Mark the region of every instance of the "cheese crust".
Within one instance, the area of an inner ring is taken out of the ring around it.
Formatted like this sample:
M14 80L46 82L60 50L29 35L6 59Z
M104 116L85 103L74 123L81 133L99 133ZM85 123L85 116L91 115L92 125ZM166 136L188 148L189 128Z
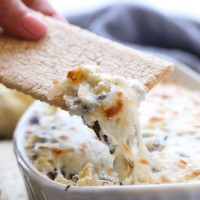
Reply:
M67 105L70 109L70 114L76 114L81 115L87 125L92 126L95 121L98 121L102 131L99 139L95 133L81 122L81 119L75 116L71 117L68 113L59 109L55 109L46 105L34 112L30 119L26 133L26 150L34 166L44 175L57 182L69 185L89 186L96 185L111 185L152 184L171 183L193 181L200 181L200 147L199 143L200 137L200 126L198 118L200 115L200 105L199 92L186 89L175 82L166 82L159 85L147 95L146 101L141 104L140 109L141 133L139 126L139 120L137 117L137 110L142 99L144 98L145 90L140 84L136 83L131 80L127 81L120 77L113 77L94 71L90 68L84 68L88 73L92 73L91 77L83 84L86 77L79 74L68 73L67 77L67 81L56 82L56 89L51 92L50 98L65 93L64 98ZM109 144L102 138L105 133L110 138L111 142ZM121 119L126 119L132 124L130 129L124 121L121 124ZM115 147L114 153L110 153L110 145ZM72 83L67 86L69 80L75 83L74 88L71 87ZM125 104L124 101L131 102L131 104ZM130 93L134 86L135 92ZM103 87L101 82L106 83L108 81ZM117 103L120 98L121 104ZM74 95L79 98L74 99ZM77 100L79 105L75 104ZM120 127L118 131L117 126Z

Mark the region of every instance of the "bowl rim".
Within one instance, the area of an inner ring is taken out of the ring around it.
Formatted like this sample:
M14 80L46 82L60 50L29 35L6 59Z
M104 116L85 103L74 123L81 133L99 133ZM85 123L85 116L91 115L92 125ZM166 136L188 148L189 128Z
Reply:
M35 108L35 107L47 105L48 104L38 101L37 101L31 105L23 115L20 120L15 129L13 138L14 142L14 152L18 162L20 163L24 171L29 174L31 178L32 178L36 181L40 181L46 186L55 188L59 190L65 190L67 185L59 183L49 179L44 175L37 170L33 165L27 155L23 144L25 143L24 130L28 122L27 120ZM143 192L141 193L150 192L155 193L159 193L163 191L176 191L195 190L200 189L200 182L184 182L180 183L176 183L156 184L144 184L132 185L128 185L96 186L70 186L70 190L66 191L71 193L78 192L84 193L85 192L94 192L98 190L98 192L117 192L115 191L138 193ZM175 66L175 70L181 71L182 73L187 75L190 79L194 79L198 83L200 84L199 74L183 64L179 62L175 61L176 65Z

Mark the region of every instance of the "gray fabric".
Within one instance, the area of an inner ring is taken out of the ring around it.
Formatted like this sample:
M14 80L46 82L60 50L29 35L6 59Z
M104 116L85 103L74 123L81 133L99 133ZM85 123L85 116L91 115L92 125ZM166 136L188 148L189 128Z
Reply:
M152 51L164 54L174 58L188 65L200 73L200 23L188 19L171 17L166 16L154 10L147 8L131 4L129 5L116 5L100 9L90 13L76 16L67 16L68 20L72 23L87 29L99 35L135 48L141 49L145 51Z

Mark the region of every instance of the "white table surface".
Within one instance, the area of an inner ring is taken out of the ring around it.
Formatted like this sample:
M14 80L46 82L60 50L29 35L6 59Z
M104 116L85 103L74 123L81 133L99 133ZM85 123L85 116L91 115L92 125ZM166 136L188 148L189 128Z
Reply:
M0 144L0 200L28 200L27 195L24 183L21 175L18 168L15 156L14 155L13 149L13 145L12 141L1 141Z

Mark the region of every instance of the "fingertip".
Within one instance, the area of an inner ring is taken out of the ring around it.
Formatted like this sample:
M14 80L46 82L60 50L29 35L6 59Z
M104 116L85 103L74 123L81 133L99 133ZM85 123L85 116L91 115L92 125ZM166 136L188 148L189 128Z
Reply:
M40 19L34 15L30 13L26 13L22 18L21 23L22 28L26 31L29 36L27 34L27 38L34 40L42 39L46 34L48 29L44 22Z

